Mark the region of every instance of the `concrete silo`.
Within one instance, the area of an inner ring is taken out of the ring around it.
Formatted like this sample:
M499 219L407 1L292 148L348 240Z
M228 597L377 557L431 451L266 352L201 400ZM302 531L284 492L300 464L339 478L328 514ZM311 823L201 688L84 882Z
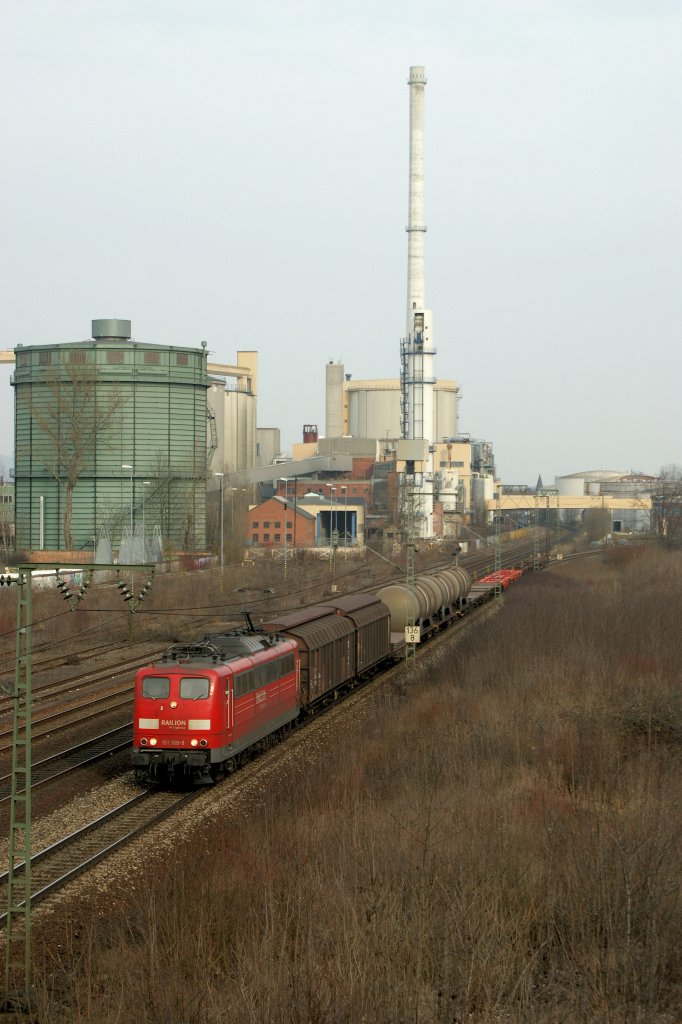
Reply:
M15 354L15 439L16 547L22 550L91 550L95 538L106 528L116 549L125 531L144 526L148 536L157 525L166 545L177 550L197 550L205 547L205 493L207 438L206 416L207 362L205 349L132 342L129 320L94 320L91 339L81 342L16 347Z
M370 380L346 380L343 384L346 415L343 425L343 433L355 436L379 438L397 438L401 436L401 382L398 378ZM457 406L458 386L455 381L441 380L433 384L432 418L429 425L429 437L438 440L452 436L457 433Z

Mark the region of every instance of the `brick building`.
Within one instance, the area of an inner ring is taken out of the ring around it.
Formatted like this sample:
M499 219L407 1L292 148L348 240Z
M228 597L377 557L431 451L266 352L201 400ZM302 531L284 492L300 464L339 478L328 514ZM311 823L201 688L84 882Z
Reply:
M250 546L289 547L326 547L333 543L338 547L351 548L364 543L365 504L363 498L349 497L347 493L342 494L339 486L331 485L329 499L314 490L295 496L290 493L287 500L276 494L249 509L245 540Z
M255 546L289 546L310 547L315 545L316 516L290 501L285 502L284 498L273 496L254 506L248 512L246 535L247 542Z

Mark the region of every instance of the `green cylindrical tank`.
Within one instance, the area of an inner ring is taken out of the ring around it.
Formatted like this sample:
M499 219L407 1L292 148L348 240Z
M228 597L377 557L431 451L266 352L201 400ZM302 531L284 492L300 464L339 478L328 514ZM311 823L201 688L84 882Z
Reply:
M207 370L205 349L131 342L130 321L93 320L93 339L77 343L19 346L15 351L15 492L16 544L19 550L91 550L102 529L106 529L116 550L124 531L144 529L148 541L158 525L166 549L201 551L205 546L206 410Z

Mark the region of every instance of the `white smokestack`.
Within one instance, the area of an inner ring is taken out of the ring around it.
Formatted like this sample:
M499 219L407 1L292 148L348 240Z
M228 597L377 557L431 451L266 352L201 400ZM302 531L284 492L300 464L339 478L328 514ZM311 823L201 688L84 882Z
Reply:
M414 309L423 310L425 303L424 278L424 236L426 229L424 222L424 90L426 82L423 67L411 67L408 83L410 87L409 181L408 259L407 310L407 336L412 333L412 323L411 314Z
M423 66L412 66L408 81L410 92L409 175L408 268L406 334L401 346L401 368L402 430L404 438L412 440L423 439L429 448L433 443L434 417L434 394L433 357L435 353L431 343L431 311L425 307L424 240L426 229L424 221L424 92L426 81ZM417 523L419 534L424 537L433 536L433 460L430 454L421 472L414 480L414 489L418 494Z

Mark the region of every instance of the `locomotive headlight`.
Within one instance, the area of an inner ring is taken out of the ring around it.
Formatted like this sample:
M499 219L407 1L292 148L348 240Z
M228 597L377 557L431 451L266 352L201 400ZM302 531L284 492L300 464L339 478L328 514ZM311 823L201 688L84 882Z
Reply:
M151 746L153 746L157 745L157 739L155 738L153 738L149 740Z
M170 707L173 709L177 708L177 701L173 700L171 701L170 702Z
M190 741L190 745L193 747L199 746L198 745L198 741L197 739L193 739Z
M200 744L202 747L206 747L208 744L208 740L206 739L201 739Z
M141 738L140 741L140 745L142 746L146 746L148 741L147 740L146 738Z

